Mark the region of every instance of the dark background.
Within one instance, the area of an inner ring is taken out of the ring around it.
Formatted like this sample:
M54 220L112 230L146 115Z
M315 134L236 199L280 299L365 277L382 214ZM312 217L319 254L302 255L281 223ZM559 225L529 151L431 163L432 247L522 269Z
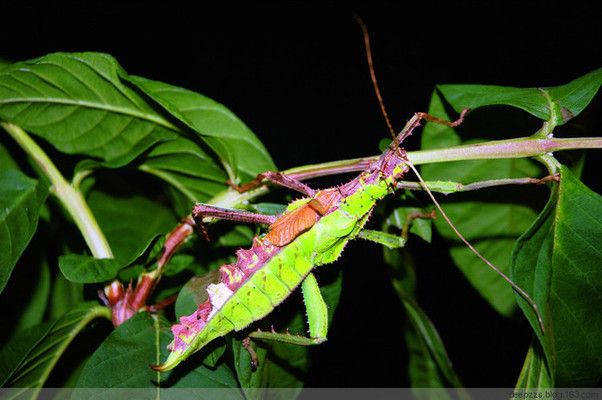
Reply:
M278 3L244 7L234 4L192 7L182 4L150 6L144 2L115 2L47 3L43 6L3 2L0 9L0 56L17 61L57 51L102 51L114 55L129 73L182 86L202 93L228 106L253 130L268 149L280 169L308 164L377 154L379 140L388 135L370 83L361 34L353 15L361 15L370 29L376 73L392 120L398 130L414 111L425 111L435 83L475 83L533 87L561 85L602 65L600 14L588 5L571 1L558 6L543 2L506 2L484 6L478 1L442 7L431 3L362 5ZM368 270L380 256L379 247L364 243L351 244L340 262L346 272L343 298L327 343L313 350L313 360L318 366L309 378L309 386L407 386L401 306L381 270ZM513 386L530 339L521 317L509 320L495 315L450 263L443 241L435 236L433 247L416 242L413 248L419 270L419 300L438 327L459 374L467 386ZM481 135L492 139L530 135L539 124L517 110L499 114L484 114L490 123ZM601 124L599 97L568 129L573 134L599 136ZM599 192L597 153L591 153L584 181ZM416 136L407 143L409 150L419 147ZM534 195L545 199L545 191L534 191Z

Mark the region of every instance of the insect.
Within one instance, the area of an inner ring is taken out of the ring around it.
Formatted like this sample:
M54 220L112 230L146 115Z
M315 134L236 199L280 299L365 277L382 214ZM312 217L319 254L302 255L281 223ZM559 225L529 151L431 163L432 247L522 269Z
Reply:
M233 331L241 331L254 322L263 318L300 286L307 311L309 334L307 338L271 332L253 332L248 336L300 344L316 344L326 340L328 325L327 309L312 271L316 267L336 261L349 241L358 237L377 203L398 188L398 182L412 169L417 175L444 218L451 223L408 158L400 144L425 120L452 126L459 125L468 111L464 110L456 122L444 121L424 113L415 114L379 158L371 163L355 178L340 186L317 191L289 176L276 172L263 172L253 181L237 189L243 191L259 185L265 180L301 193L306 197L292 202L280 216L272 216L222 208L200 203L196 204L192 213L198 227L206 233L202 219L209 217L269 225L267 233L254 237L251 249L238 249L236 262L220 266L218 281L207 286L208 297L191 315L180 317L180 321L172 327L173 339L169 346L170 353L164 364L152 366L157 372L170 370L212 341ZM539 317L539 310L528 294L477 252L463 237L452 224L452 228L467 245L529 302ZM364 35L373 83L385 117L389 126L373 71L365 26L360 22ZM377 234L366 238L382 243ZM246 339L243 345L253 353Z

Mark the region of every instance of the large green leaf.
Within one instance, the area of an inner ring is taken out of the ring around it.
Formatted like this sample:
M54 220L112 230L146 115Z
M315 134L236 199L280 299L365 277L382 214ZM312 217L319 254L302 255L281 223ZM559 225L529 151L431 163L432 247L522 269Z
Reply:
M120 81L119 74L124 72L114 58L106 54L98 53L57 53L10 65L0 71L0 118L14 123L44 138L64 153L91 155L114 164L125 164L159 141L177 137L178 129L162 115L149 105L143 97Z
M551 107L558 107L562 118L557 121L561 124L566 122L571 118L577 115L587 106L602 84L602 67L561 86L550 88L519 88L488 85L437 85L439 89L458 113L465 108L475 109L479 107L491 105L508 105L520 108L541 119L548 120L553 117Z
M257 174L269 170L274 170L275 167L266 149L249 128L224 106L210 99L199 94L185 89L160 82L134 76L123 76L136 85L148 95L195 132L211 147L219 157L231 180L238 183L254 178Z
M534 312L523 299L517 296L519 304L535 330L545 353L555 386L560 387L569 386L590 387L599 384L602 379L602 315L599 310L602 305L602 252L599 245L602 234L602 197L590 190L577 179L568 168L562 167L560 184L547 205L533 225L518 241L512 255L512 278L533 296L543 315L546 330L543 334L538 326Z
M48 193L46 183L33 180L14 168L0 171L0 292L3 290L17 261L25 249L36 230L40 208L44 202Z
M74 337L92 320L98 317L110 318L108 309L97 305L95 302L81 304L75 307L53 322L45 323L34 327L14 336L9 343L0 350L0 385L6 387L35 388L41 388L58 360ZM37 391L27 391L28 395L35 399Z
M159 386L165 388L234 388L238 387L235 376L223 362L213 370L201 365L195 368L186 369L185 365L166 373L159 373L151 369L150 365L159 363L168 356L167 344L172 340L169 323L163 317L152 316L147 313L139 313L115 329L96 351L85 365L77 383L77 387L100 388L154 388ZM236 391L220 392L232 398L241 398L240 392ZM94 398L111 398L111 391L99 392Z
M515 241L529 226L537 215L533 210L519 203L509 203L462 201L453 202L442 201L443 208L460 231L481 253L502 271L507 274L509 270L510 254ZM435 226L442 235L453 243L450 253L454 262L480 294L502 315L511 315L515 309L513 292L510 286L473 254L459 239L443 219L439 218L435 222ZM499 159L426 165L421 169L425 179L430 180L451 181L467 183L490 179L515 178L539 175L539 169L532 161L523 159ZM424 129L422 142L425 149L460 144L460 138L454 129L443 125L428 123ZM449 119L440 96L434 91L429 112L442 118Z

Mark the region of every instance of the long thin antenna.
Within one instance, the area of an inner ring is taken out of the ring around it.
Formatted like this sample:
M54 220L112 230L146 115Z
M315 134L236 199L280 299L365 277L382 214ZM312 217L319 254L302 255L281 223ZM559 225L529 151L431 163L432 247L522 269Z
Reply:
M379 103L382 114L383 115L388 128L392 136L393 141L397 143L397 136L388 116L380 91L375 72L374 68L373 63L370 40L368 31L366 26L363 20L359 16L355 15L355 18L360 27L362 31L365 48L366 56L369 68L370 75L374 90Z
M497 267L482 255L458 230L444 211L413 164L406 157L405 162L410 167L417 177L421 185L427 193L445 220L455 233L467 247L487 265L500 276L527 301L535 313L541 330L545 335L545 329L542 317L540 313L537 305L527 292L525 291ZM370 43L367 27L363 21L358 15L354 17L362 29L368 64L371 78L377 99L389 130L391 132L396 148L399 144L397 136L390 122L379 88L374 69L373 64ZM422 112L415 115L414 118L418 120L423 119L429 121L446 125L452 127L456 127L462 123L466 114L470 110L464 109L457 121L452 122L441 119ZM404 135L399 138L401 142L411 132L411 128Z
M542 333L545 333L544 323L538 307L532 298L525 291L503 272L480 253L459 231L444 211L413 164L406 159L406 164L410 167L417 177L421 185L425 190L445 220L455 233L467 247L493 270L515 289L530 305L536 314Z

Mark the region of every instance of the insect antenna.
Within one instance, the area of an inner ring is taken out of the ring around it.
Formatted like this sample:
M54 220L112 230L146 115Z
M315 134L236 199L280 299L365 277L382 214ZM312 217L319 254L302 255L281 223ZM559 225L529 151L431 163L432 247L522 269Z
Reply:
M380 108L388 129L392 137L395 149L399 149L399 141L396 133L391 123L382 98L376 76L373 64L372 54L370 40L368 30L363 20L356 14L354 18L361 28L365 47L365 52L373 88L379 104Z
M401 153L405 158L405 162L417 177L421 185L435 205L437 209L454 232L467 247L488 266L508 283L517 292L526 300L535 313L541 330L545 335L545 329L542 317L538 306L528 293L517 284L508 276L481 254L459 231L444 211L439 203L414 165L405 157L405 153ZM354 16L361 29L363 34L367 60L373 87L383 116L394 141L394 148L398 151L400 142L404 140L411 133L412 129L405 129L397 136L392 126L385 107L379 88L374 69L368 32L366 25L359 16ZM466 114L470 110L464 109L457 121L452 122L441 119L422 112L415 114L414 118L418 120L422 119L452 127L456 127L462 123Z

